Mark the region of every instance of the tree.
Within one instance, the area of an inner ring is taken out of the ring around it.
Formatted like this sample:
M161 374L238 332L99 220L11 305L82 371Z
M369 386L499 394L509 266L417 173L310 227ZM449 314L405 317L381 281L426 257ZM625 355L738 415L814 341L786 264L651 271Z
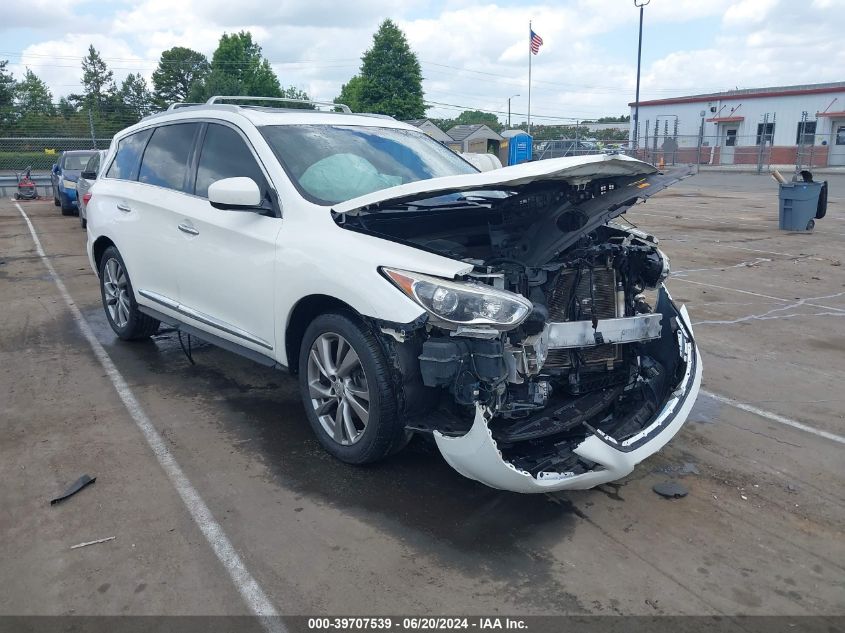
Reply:
M152 76L155 105L164 110L170 103L187 101L192 89L195 84L202 84L209 72L210 67L207 59L203 54L188 48L177 46L162 52L158 65Z
M23 117L34 115L51 116L55 114L55 109L53 105L53 95L44 82L27 67L23 81L17 83L15 90L15 106L19 115Z
M152 109L152 95L148 88L145 80L140 73L136 74L130 73L123 82L120 89L117 94L117 98L119 109L123 111L126 116L137 121L150 113Z
M362 103L362 88L363 80L359 75L355 75L346 83L342 85L340 95L334 99L334 103L343 104L347 105L353 112L359 112L364 110Z
M498 133L503 127L495 114L484 112L477 110L465 110L459 114L457 118L453 120L452 125L473 124L482 124L486 125Z
M213 95L240 95L282 97L283 93L278 79L267 60L263 58L260 45L253 42L251 33L243 31L232 35L224 33L212 57L210 70L204 82L193 82L190 92L190 101L204 101Z
M400 119L423 118L425 111L423 96L421 68L417 56L411 49L404 34L392 20L387 19L382 22L374 36L372 47L363 54L360 72L360 108L366 111L390 115Z
M101 112L105 109L114 96L116 89L113 79L113 74L102 59L93 45L89 45L88 54L82 61L82 68L83 72L82 81L84 88L84 101L87 106Z
M13 113L13 105L15 93L15 87L16 83L12 74L5 69L9 60L0 60L0 128L4 127L10 124Z

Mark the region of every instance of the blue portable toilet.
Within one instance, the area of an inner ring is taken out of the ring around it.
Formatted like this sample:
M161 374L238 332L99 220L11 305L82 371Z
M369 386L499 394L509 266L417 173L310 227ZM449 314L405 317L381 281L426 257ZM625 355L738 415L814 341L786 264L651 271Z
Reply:
M504 139L502 145L507 147L507 154L499 156L506 165L515 165L532 160L532 137L523 130L514 129L504 131L500 134Z

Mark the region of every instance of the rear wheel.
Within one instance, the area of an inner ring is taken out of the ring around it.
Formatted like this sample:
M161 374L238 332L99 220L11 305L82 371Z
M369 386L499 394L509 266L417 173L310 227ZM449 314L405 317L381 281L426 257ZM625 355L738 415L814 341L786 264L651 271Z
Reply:
M390 382L390 369L379 345L372 333L356 320L346 315L331 313L318 316L306 330L300 349L299 366L300 390L310 424L322 445L330 454L347 463L360 464L377 461L392 453L407 441L404 426L398 416L396 399Z
M150 337L157 332L160 322L145 314L140 311L134 297L134 293L128 273L119 251L111 245L104 253L100 262L99 271L102 303L109 323L114 332L123 340L136 340Z
M55 187L53 187L53 201L55 206L59 206L62 204L61 203L58 197L57 191Z
M63 216L69 216L74 214L75 209L72 203L66 195L60 192L59 194L60 200L61 212Z

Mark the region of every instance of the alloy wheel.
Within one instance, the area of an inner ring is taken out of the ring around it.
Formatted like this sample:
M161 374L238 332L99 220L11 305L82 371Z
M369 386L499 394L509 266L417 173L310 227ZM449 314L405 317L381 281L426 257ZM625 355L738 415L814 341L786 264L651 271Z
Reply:
M307 369L309 395L317 417L326 434L340 445L351 445L360 440L368 423L370 397L366 374L358 355L346 339L338 334L327 331L316 338L310 347Z
M112 258L107 261L104 270L104 278L103 283L106 307L113 322L120 328L125 327L129 321L130 305L128 290L128 281L124 270L118 259Z

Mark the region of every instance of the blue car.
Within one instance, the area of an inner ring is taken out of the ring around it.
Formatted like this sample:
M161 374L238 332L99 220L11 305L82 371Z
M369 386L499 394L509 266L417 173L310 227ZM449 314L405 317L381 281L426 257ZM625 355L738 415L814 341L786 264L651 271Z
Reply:
M83 169L91 156L95 154L94 150L63 151L58 162L53 165L51 176L54 204L61 207L62 215L73 215L78 212L77 187L77 182Z

